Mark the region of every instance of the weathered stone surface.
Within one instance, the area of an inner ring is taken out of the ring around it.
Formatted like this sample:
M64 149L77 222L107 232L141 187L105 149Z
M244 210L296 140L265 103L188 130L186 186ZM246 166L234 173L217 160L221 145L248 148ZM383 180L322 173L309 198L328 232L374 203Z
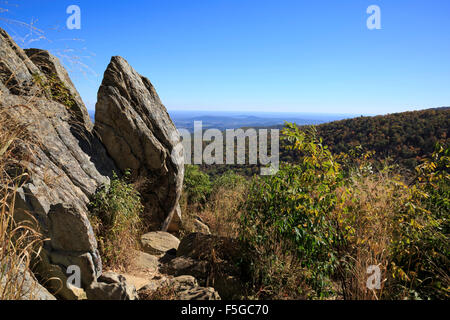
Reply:
M178 293L177 298L180 300L221 300L219 294L214 288L210 287L207 288L203 287L195 287L190 289L182 291Z
M123 275L126 279L127 283L134 286L138 291L142 288L148 285L154 283L151 281L149 281L148 277L145 277L128 274L123 274Z
M58 204L51 207L51 209L48 214L50 222L50 229L51 245L54 250L70 251L85 252L94 251L98 245L90 223L86 215L77 208L73 206L65 204Z
M39 258L39 261L33 269L34 274L36 275L41 283L45 284L45 287L54 295L60 299L69 300L82 300L87 299L85 291L72 285L68 284L68 276L69 276L66 272L66 267L52 263L49 256L47 251L44 249Z
M167 219L171 219L178 204L182 189L182 184L184 173L184 161L183 150L179 135L167 112L150 81L136 72L122 57L112 57L111 61L104 74L104 78L98 93L98 100L96 106L95 129L99 134L109 153L119 168L123 170L130 169L134 178L141 177L146 179L142 194L146 203L146 213L149 217L149 221L154 222L156 228L160 230Z
M62 86L61 90L67 89L67 98L70 105L70 110L76 117L83 127L91 131L93 126L86 108L79 94L71 80L65 68L61 64L58 58L52 55L47 50L35 49L24 49L27 55L34 64L47 78L51 78L54 81L58 81Z
M196 279L192 276L186 275L182 275L184 276L179 276L171 279L171 282L172 286L176 287L178 291L189 289L198 286L198 283Z
M42 250L58 264L47 258L45 263L39 262L37 267L43 275L57 274L64 282L66 265L77 257L90 255L93 265L90 278L94 279L99 275L101 268L101 260L98 256L96 243L87 220L89 198L102 183L106 183L115 167L114 162L109 158L105 148L91 131L93 125L86 116L88 113L77 92L58 60L45 51L34 51L37 55L30 54L32 60L4 31L0 29L0 107L6 115L23 128L23 134L29 137L20 146L21 167L26 168L27 177L17 194L15 206L15 218L19 220L28 219L28 212L34 216L44 237L49 238ZM42 81L48 85L52 73L68 91L65 97L74 103L65 104L54 96L56 87L43 88ZM60 207L49 216L51 209L60 204L71 206L69 211ZM64 289L62 295L66 298L76 298L72 293ZM88 280L89 274L83 279Z
M139 299L136 289L133 285L127 282L125 277L119 274L108 272L103 274L98 280L99 282L94 283L86 290L87 296L89 300L135 300Z
M64 251L62 252L52 251L49 255L52 264L60 266L63 271L67 274L67 268L71 266L76 266L80 268L81 283L84 287L88 287L91 283L96 281L97 277L101 275L101 265L99 266L96 262L95 264L95 259L99 259L96 254L86 253L68 252Z
M162 231L166 231L172 233L174 233L179 232L182 227L183 223L182 222L182 214L181 210L180 205L177 205L173 214L168 217L165 221L163 226Z
M198 260L187 257L178 257L171 260L165 264L161 266L161 271L170 275L178 276L185 275L191 275L199 279L205 280L202 282L206 284L206 279L208 278L208 274L210 270L209 267L209 262L205 261Z
M144 251L149 254L157 254L155 255L163 254L169 250L173 249L177 249L180 243L179 239L167 232L158 231L156 232L152 232L145 234L141 237L141 241Z
M134 263L134 267L138 268L137 269L154 272L157 271L160 263L158 257L144 252L139 251L135 251L135 255L136 257Z
M122 283L116 283L108 284L99 282L101 283L94 283L86 290L87 296L89 300L138 300L139 298L136 290L134 286L127 285Z
M199 286L197 280L191 276L184 275L179 277L171 278L154 279L148 284L139 290L139 295L143 300L152 298L163 299L190 300L220 300L220 296L213 288L209 287L207 288ZM154 294L159 290L160 290L168 296L161 296L161 294Z
M198 218L194 220L193 225L195 232L202 233L208 235L212 234L211 233L209 227L199 219Z
M34 65L24 52L12 39L4 30L0 28L0 81L3 85L3 89L9 93L27 96L32 96L38 93L33 82L33 74L41 74L39 69Z

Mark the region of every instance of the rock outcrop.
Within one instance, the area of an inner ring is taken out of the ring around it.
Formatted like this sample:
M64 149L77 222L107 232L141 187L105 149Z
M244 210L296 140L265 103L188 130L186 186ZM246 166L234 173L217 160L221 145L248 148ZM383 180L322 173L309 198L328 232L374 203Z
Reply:
M57 59L47 52L39 50L22 51L4 31L0 29L0 67L1 89L0 108L21 127L28 138L20 147L20 167L25 169L26 179L16 195L15 212L16 219L23 220L28 218L28 214L32 214L38 222L40 231L49 239L44 245L43 260L37 268L42 272L36 276L44 281L58 275L65 284L66 269L69 265L78 264L86 266L83 276L85 286L101 274L101 259L98 252L96 240L89 223L87 204L99 185L108 182L108 176L115 168L114 162L108 157L106 150L92 132L92 126L86 118L87 111L66 72ZM65 298L72 298L69 293ZM58 270L57 274L52 272Z
M93 129L93 124L90 119L88 112L79 94L71 80L65 68L61 64L58 59L45 50L37 49L25 49L24 51L30 59L39 69L53 85L57 85L60 92L55 92L55 88L49 88L50 99L52 96L52 89L53 91L53 99L66 105L75 116L81 127L90 131Z
M70 299L136 299L136 293L128 287L124 278L102 277L102 264L95 237L89 221L88 205L92 196L102 184L108 183L113 172L120 174L130 168L134 178L142 178L144 187L142 191L144 205L149 218L155 230L180 228L181 214L178 203L181 192L184 170L183 152L178 133L159 97L148 79L139 75L125 60L119 57L113 57L106 71L102 85L99 89L95 128L90 120L86 107L64 68L58 59L45 50L35 49L22 50L4 30L0 29L0 110L21 127L27 138L17 151L17 165L13 170L22 182L15 199L15 219L35 223L46 239L40 258L34 266L35 277L59 298ZM67 284L69 267L76 265L81 269L81 289Z
M167 226L175 213L181 193L184 173L184 165L183 150L178 132L150 81L139 74L122 57L113 57L105 72L103 81L98 93L98 100L96 106L95 129L99 134L110 155L121 170L130 170L134 178L140 178L144 180L144 186L141 192L145 200L145 211L151 221L156 223L155 229L159 229L163 226Z

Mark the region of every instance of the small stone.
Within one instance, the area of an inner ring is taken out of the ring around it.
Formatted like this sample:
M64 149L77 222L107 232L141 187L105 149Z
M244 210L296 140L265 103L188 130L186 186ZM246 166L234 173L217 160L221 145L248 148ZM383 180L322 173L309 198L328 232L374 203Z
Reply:
M146 234L141 237L141 241L144 251L149 254L153 254L158 255L163 254L168 251L172 249L177 249L180 243L179 239L167 232L157 231L159 232L151 232Z

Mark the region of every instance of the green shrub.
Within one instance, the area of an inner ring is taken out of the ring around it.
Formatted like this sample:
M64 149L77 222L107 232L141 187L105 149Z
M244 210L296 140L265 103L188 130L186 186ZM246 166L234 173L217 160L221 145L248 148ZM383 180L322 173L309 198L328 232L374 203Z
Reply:
M400 285L404 292L413 298L430 299L448 299L450 295L450 262L449 229L450 197L450 148L437 145L436 149L431 158L426 160L416 168L418 174L417 181L413 186L403 186L408 192L408 199L404 206L404 210L398 213L395 218L396 234L392 244L392 272L395 283Z
M121 179L114 173L113 178L110 184L102 186L94 196L90 204L91 216L91 222L96 233L99 245L100 252L106 266L111 267L127 267L130 261L129 256L133 254L131 249L136 249L138 246L138 238L141 225L140 215L143 209L139 194L135 189L133 185L127 182L130 172L126 172L125 177Z
M341 184L342 178L340 167L329 150L316 137L313 130L308 133L301 132L295 125L287 124L286 128L283 133L284 138L288 140L289 146L301 154L301 161L294 165L284 164L276 175L256 180L250 188L250 195L244 207L245 212L243 216L241 238L248 248L256 248L272 242L275 236L281 241L292 242L301 265L310 271L309 281L313 288L319 296L326 295L330 284L329 278L337 265L337 254L334 250L336 243L340 241L339 232L335 229L335 225L329 215L337 204L338 199L334 191ZM270 231L272 226L277 231L275 235Z
M188 204L205 204L212 190L212 184L210 180L208 175L200 171L198 166L190 165L186 165L185 169L184 182L184 191L186 194Z
M374 153L366 153L335 156L316 138L314 129L306 133L299 131L297 127L288 123L284 131L285 145L297 153L299 161L294 164L283 164L276 175L255 179L249 189L249 196L243 205L242 224L240 238L245 248L244 259L249 267L248 274L254 292L264 292L263 298L279 298L279 292L291 292L292 296L305 296L323 298L333 294L348 299L448 299L450 284L449 220L450 204L450 150L438 145L433 157L417 167L417 179L407 184L404 177L394 173L392 166L375 169L370 158ZM367 288L367 268L373 265L379 266L382 273L382 283L379 291Z
M221 175L214 180L213 185L213 190L218 190L221 188L231 188L229 189L235 188L242 185L245 185L247 181L242 175L237 174L234 172L230 170L225 173L225 174Z

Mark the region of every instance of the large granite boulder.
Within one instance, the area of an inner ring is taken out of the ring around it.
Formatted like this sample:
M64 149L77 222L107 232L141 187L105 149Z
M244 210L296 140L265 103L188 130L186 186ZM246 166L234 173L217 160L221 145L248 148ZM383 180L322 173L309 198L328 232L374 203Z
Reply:
M13 124L21 128L23 139L16 149L10 175L15 174L20 185L15 198L15 219L21 221L26 220L37 227L46 239L40 258L34 265L34 276L53 294L65 299L83 299L87 296L102 299L129 299L135 296L122 280L109 283L98 280L102 273L102 265L93 231L88 218L88 204L92 196L102 184L108 183L114 171L118 173L130 168L135 178L143 178L143 201L148 215L156 230L166 229L177 224L172 218L176 212L176 218L181 221L178 203L181 192L184 170L183 151L177 131L149 80L141 76L122 58L113 57L99 91L95 126L91 123L87 110L66 71L57 58L46 51L37 49L22 50L4 30L0 29L0 111L9 121L0 124L4 129ZM73 266L78 266L81 271L81 288L70 286L68 279Z
M98 100L96 105L95 128L115 163L122 171L131 170L132 176L136 179L140 178L144 180L141 192L143 196L145 205L145 212L156 229L167 228L176 210L181 193L184 173L184 165L183 150L178 132L150 81L136 72L123 58L117 56L112 58L104 74L104 78L98 93Z
M0 109L15 125L22 128L24 138L15 151L17 170L10 170L22 176L22 184L16 195L15 216L17 220L29 220L29 214L33 215L39 229L49 240L45 242L41 258L36 267L38 279L47 285L48 280L56 276L61 280L59 286L66 285L66 270L69 265L78 264L83 271L83 286L87 287L91 282L95 282L101 272L101 260L98 253L95 237L89 223L87 206L90 198L101 184L107 183L112 172L116 168L100 141L92 132L92 124L86 116L88 113L66 72L57 59L47 52L40 50L28 50L27 53L17 46L4 30L0 30ZM69 299L74 298L73 290L63 290L59 289L59 296ZM3 127L10 123L2 123Z

